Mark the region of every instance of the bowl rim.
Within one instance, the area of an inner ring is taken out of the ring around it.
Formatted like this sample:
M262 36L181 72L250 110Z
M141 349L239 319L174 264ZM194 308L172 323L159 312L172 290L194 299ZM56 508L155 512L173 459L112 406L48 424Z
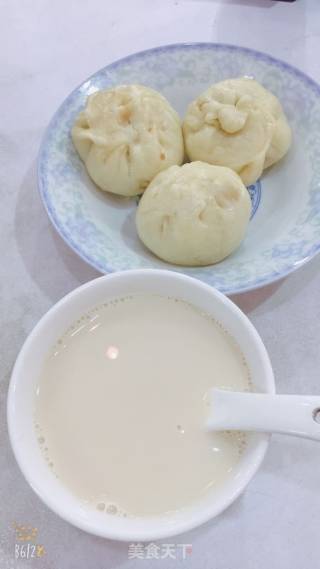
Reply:
M148 520L155 520L155 517L146 517L144 526L141 531L141 524L134 530L124 527L121 531L110 524L101 523L100 528L94 521L80 519L51 493L49 483L44 491L43 486L37 477L37 472L32 465L32 461L25 460L18 432L19 431L14 410L16 394L22 379L25 367L24 362L26 355L33 349L40 329L47 326L51 319L59 316L60 310L70 303L85 291L100 285L101 281L108 282L139 275L148 278L148 273L156 277L160 275L182 283L188 282L199 290L205 290L228 310L247 328L263 363L265 388L266 392L275 393L275 385L272 367L267 351L255 327L239 307L222 293L202 281L186 275L159 269L138 269L118 272L98 277L76 288L61 299L46 312L34 327L26 339L17 357L10 380L7 403L7 418L9 437L14 456L25 479L44 504L60 517L75 526L91 534L106 538L122 541L148 541L175 536L195 528L216 517L230 505L244 490L260 466L267 450L271 436L267 434L260 434L259 438L253 443L249 458L245 462L240 482L234 478L230 480L231 491L225 492L219 489L218 505L213 501L210 509L208 501L206 510L203 506L194 504L193 511L185 512L182 520L164 529L163 524L164 517L159 517L162 522L162 529L158 531L153 528L148 528ZM137 521L141 522L142 518Z
M265 61L292 73L304 82L320 96L320 85L311 77L290 63L258 50L234 44L213 42L179 42L157 46L132 53L109 63L96 71L75 87L61 103L53 115L43 134L38 154L37 165L37 171L38 189L43 206L53 226L64 241L81 259L94 269L103 274L118 272L107 260L103 265L85 253L76 241L72 240L61 225L50 204L46 198L46 186L41 172L46 148L51 130L64 106L71 100L85 84L106 71L111 71L124 64L154 54L183 49L191 50L200 49L227 50L234 52L246 53L261 61ZM314 242L305 256L286 264L279 270L271 272L253 283L249 283L222 290L224 294L232 295L259 289L283 279L304 265L320 253L320 239ZM179 271L173 264L171 269L166 270Z

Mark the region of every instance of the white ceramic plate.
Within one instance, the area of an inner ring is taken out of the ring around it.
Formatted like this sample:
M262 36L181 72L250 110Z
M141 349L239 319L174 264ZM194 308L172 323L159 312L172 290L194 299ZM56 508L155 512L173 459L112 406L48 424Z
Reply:
M95 74L69 95L52 119L44 138L39 157L39 187L45 207L54 226L71 248L87 262L103 273L128 269L147 268L164 268L179 271L199 279L229 294L257 288L283 277L313 257L320 248L320 87L300 71L267 55L244 48L220 44L183 44L161 47L135 54L109 65ZM265 173L261 181L249 188L253 203L253 214L245 240L236 252L219 264L202 268L185 268L173 266L159 260L146 250L137 237L134 220L137 203L135 199L118 198L100 191L89 179L71 141L70 130L76 115L84 107L87 96L97 90L124 83L138 83L148 85L162 92L182 116L189 102L210 84L224 79L243 75L253 76L280 98L293 130L294 136L293 146L285 159Z

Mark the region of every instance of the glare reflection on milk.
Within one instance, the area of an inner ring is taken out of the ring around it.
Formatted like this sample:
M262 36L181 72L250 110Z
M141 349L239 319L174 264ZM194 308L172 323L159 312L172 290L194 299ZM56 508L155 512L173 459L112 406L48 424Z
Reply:
M112 345L107 348L106 354L109 359L113 360L117 359L119 353L119 349L115 346L112 346Z

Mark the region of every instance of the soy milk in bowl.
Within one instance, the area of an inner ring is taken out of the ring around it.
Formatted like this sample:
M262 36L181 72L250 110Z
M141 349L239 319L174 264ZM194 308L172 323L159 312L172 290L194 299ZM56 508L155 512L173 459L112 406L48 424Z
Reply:
M202 283L175 273L149 270L124 273L100 278L82 287L64 299L45 316L38 326L51 331L36 362L27 369L27 381L33 392L28 409L24 411L29 446L41 468L38 475L30 464L26 467L24 451L17 441L17 419L10 414L10 402L22 405L12 387L9 399L9 423L13 447L21 467L30 482L37 478L36 490L51 508L56 497L53 509L76 525L99 535L121 539L152 539L175 534L195 526L221 511L242 489L261 461L267 444L267 436L231 432L207 433L205 426L208 409L207 392L213 387L242 391L273 389L271 368L260 339L244 315L226 298ZM18 386L21 363L42 332L36 328L22 350L11 381ZM53 332L50 322L55 324Z

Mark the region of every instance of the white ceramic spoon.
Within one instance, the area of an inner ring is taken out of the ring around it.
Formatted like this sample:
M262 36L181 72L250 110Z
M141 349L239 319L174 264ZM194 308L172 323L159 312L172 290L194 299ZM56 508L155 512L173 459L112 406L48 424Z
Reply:
M207 423L208 430L232 430L279 433L302 437L320 441L320 396L278 395L238 392L216 389L211 389L209 393L210 408Z

